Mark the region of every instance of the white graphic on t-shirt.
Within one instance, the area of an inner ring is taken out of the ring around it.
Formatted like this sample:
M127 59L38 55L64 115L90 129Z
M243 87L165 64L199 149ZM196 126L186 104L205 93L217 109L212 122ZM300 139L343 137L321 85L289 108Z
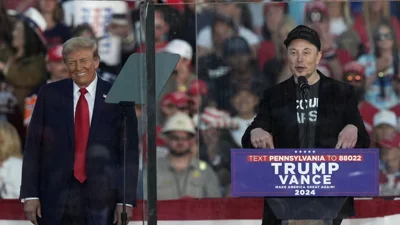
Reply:
M297 119L298 123L303 124L305 121L306 116L305 114L306 109L308 109L308 117L310 122L316 122L317 118L318 98L319 97L315 97L313 98L308 99L310 100L306 100L300 99L302 100L296 100Z

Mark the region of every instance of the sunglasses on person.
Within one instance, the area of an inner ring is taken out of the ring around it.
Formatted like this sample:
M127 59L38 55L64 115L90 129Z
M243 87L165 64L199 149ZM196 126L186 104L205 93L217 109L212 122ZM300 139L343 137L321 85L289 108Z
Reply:
M187 141L191 139L192 138L191 136L181 137L174 135L169 135L168 138L172 141L177 141L175 142L182 141Z
M357 74L349 73L351 74L347 74L345 77L345 79L349 82L351 82L356 81L354 82L359 82L363 80L363 76L362 76L358 74Z
M388 40L392 40L393 38L392 33L390 32L388 33L377 33L375 36L375 40L379 41Z

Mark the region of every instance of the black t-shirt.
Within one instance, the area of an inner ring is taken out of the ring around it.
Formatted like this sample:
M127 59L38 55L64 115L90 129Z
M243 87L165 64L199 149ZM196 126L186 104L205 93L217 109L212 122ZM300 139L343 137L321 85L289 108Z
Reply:
M231 69L227 66L222 58L213 53L212 53L199 58L198 63L198 79L200 79L204 81L209 81L214 80L226 75L230 70Z
M320 81L310 86L309 95L304 101L302 95L300 88L296 84L296 103L297 119L299 127L300 148L315 148L315 133L317 118L317 113L319 97L318 98L319 86ZM306 122L308 118L309 122L308 131L307 133L307 126ZM308 147L306 142L308 138L309 142Z

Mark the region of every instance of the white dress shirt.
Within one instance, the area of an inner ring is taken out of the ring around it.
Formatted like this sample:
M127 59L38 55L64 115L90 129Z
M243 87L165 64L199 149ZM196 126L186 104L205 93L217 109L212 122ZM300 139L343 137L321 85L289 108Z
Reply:
M95 79L90 83L88 87L86 87L87 91L88 91L85 95L85 97L88 103L89 111L90 124L91 124L93 113L94 106L96 93L98 77L96 73ZM80 88L74 81L73 83L73 93L74 113L74 117L75 119L75 114L78 101L81 94L79 90L80 90ZM26 200L38 199L40 198L34 197L30 198L26 198L21 201L23 202ZM126 204L126 206L133 207L132 205L128 204ZM122 205L122 203L117 203L117 205Z
M91 123L95 100L97 85L98 76L96 75L95 79L92 81L86 89L88 91L85 95L85 97L88 103L89 111L90 125ZM75 120L75 116L77 104L81 94L79 90L80 90L80 88L74 81L73 83L73 92L74 112L74 118Z

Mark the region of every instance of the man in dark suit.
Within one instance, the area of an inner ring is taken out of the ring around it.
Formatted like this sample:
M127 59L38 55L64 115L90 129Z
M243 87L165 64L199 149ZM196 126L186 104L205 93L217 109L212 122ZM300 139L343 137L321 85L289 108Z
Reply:
M27 137L23 161L22 183L20 197L24 204L24 210L27 217L32 223L42 225L78 225L99 224L110 225L114 223L121 224L121 217L123 197L123 150L120 146L121 134L121 113L118 105L105 104L106 96L112 85L98 78L96 71L100 61L96 41L82 37L77 37L69 40L63 45L63 59L72 78L46 84L40 90L31 120ZM127 112L127 127L126 176L126 197L128 222L132 215L132 209L136 204L136 195L139 158L138 147L137 119L133 108Z
M287 63L293 75L287 80L264 91L257 115L242 137L243 148L365 148L369 147L369 138L358 109L357 98L353 87L347 84L332 79L324 75L316 69L322 56L320 39L316 31L304 25L300 25L291 31L284 42L287 48ZM338 218L334 220L334 225L339 225L344 217L353 216L355 212L353 198L348 198L345 203ZM277 219L266 200L264 206L263 225L279 225L283 222ZM309 91L304 93L297 83L302 75L307 79L309 86Z

